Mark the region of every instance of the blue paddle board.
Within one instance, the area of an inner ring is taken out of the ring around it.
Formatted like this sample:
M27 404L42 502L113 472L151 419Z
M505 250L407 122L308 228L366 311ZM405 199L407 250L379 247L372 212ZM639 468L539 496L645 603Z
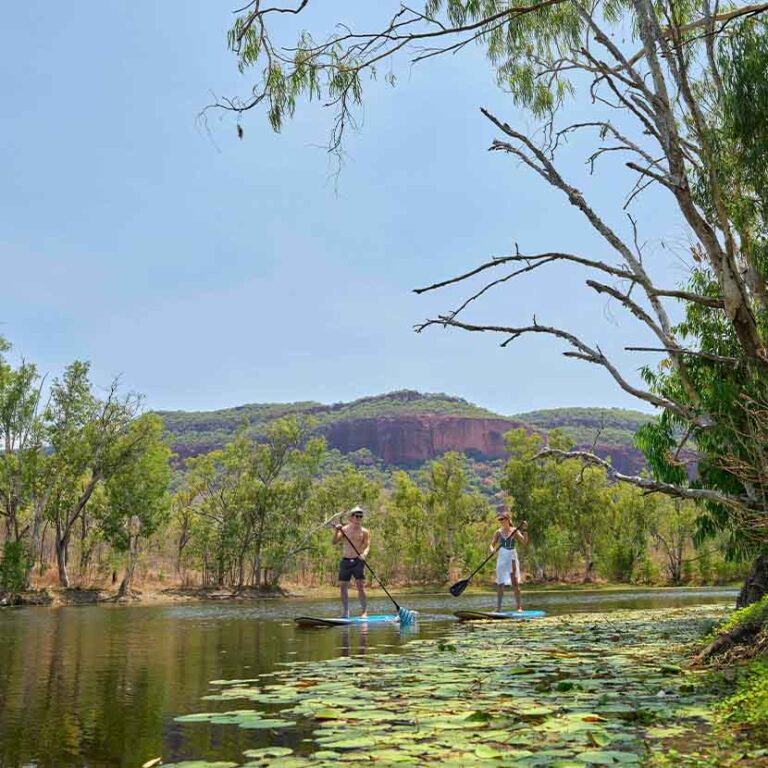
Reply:
M398 622L398 616L394 615L370 615L364 619L358 616L346 618L325 618L305 616L296 617L294 620L299 626L344 626L360 624L379 623L394 623Z
M489 612L466 610L454 611L454 615L461 620L467 621L470 620L514 620L539 618L546 615L545 611L537 610L511 611L505 612Z

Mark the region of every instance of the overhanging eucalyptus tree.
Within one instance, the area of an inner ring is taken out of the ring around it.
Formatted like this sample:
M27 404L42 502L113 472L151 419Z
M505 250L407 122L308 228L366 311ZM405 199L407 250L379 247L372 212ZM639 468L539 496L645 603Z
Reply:
M320 40L307 31L287 32L290 20L300 23L319 2L268 3L253 0L239 10L228 40L243 70L254 68L257 79L249 96L221 100L216 106L235 112L239 121L251 108L266 107L272 126L278 130L301 98L322 100L335 113L329 148L337 151L363 97L363 83L386 66L392 83L396 65L457 53L472 43L480 44L516 107L526 109L539 123L537 132L528 133L509 117L481 110L498 133L490 149L519 162L573 206L602 243L602 254L568 252L557 241L529 245L545 251L516 251L420 289L419 293L474 280L484 281L461 305L416 327L440 326L502 335L502 346L528 334L556 337L568 347L564 355L602 367L624 391L660 410L659 420L638 436L654 477L625 477L606 464L613 476L652 491L702 503L701 531L730 530L732 547L758 555L750 589L743 592L742 602L768 591L765 551L768 502L768 226L768 35L764 19L768 4L722 3L705 0L541 0L428 0L422 9L394 5L375 31L357 31L340 20L336 33ZM468 315L477 300L528 272L578 264L593 273L585 283L597 296L611 298L656 339L655 346L630 351L660 353L661 365L644 369L643 384L634 383L601 349L565 328L539 322L474 323ZM591 131L595 142L588 162L618 160L635 177L618 212L649 187L658 188L686 226L692 264L684 285L666 285L645 266L640 240L654 225L633 220L629 238L570 181L560 161L570 135ZM588 92L593 118L568 125L561 107L571 95ZM699 455L697 476L690 480L682 455L692 447ZM672 302L682 302L685 320L675 323ZM581 451L584 461L606 465L599 457Z

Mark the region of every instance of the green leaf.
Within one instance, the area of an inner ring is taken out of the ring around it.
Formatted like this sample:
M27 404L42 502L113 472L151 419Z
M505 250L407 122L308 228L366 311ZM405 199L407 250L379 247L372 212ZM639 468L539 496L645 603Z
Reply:
M639 756L633 753L607 750L601 751L591 751L581 752L576 756L578 760L591 765L614 765L640 763L641 761Z
M281 746L276 746L257 749L251 749L243 752L244 756L248 758L267 757L281 757L293 754L293 749Z
M487 745L482 744L477 746L474 753L478 758L485 759L494 759L503 757L504 753L494 748Z

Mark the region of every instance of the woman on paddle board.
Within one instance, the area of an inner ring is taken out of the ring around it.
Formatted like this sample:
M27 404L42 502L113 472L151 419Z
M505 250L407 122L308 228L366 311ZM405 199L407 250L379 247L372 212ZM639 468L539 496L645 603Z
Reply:
M349 520L346 525L336 524L332 544L343 543L343 556L340 561L338 579L343 612L342 618L349 618L349 584L354 575L361 608L361 618L367 618L367 601L365 589L365 565L364 560L368 555L371 541L370 532L362 526L364 511L360 506L356 506L348 512Z
M519 526L512 526L508 510L505 505L499 505L497 516L500 526L494 534L490 547L490 552L498 550L496 569L497 599L497 612L501 612L502 603L505 586L512 586L515 594L517 611L523 611L519 584L520 580L520 566L515 542L519 541L524 544L528 544L527 521L522 521Z

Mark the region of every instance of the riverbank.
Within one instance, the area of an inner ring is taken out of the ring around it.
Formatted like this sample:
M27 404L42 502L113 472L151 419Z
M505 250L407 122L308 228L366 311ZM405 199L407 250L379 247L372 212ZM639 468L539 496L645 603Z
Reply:
M158 585L145 585L133 591L130 597L119 599L116 590L103 587L76 587L72 588L50 587L18 593L0 593L0 607L46 606L53 607L93 604L113 605L118 604L136 604L157 605L194 602L243 602L257 600L282 598L311 599L333 598L338 595L338 587L334 585L308 586L289 583L277 590L259 590L248 588L237 590L219 588L183 587L165 587ZM655 586L609 583L591 583L587 584L564 582L563 583L531 584L523 586L524 599L535 598L536 595L593 593L654 592L697 590L708 587L697 585L673 586ZM396 596L418 596L441 595L447 592L447 585L419 585L392 590ZM467 596L495 594L495 586L481 584L470 586L463 594ZM370 595L376 597L384 594L382 589L376 585L369 584L367 588ZM723 588L739 588L740 584L716 585Z
M233 602L272 598L291 597L290 593L286 591L244 589L235 591L228 589L178 588L174 587L160 589L154 588L133 590L130 596L120 598L117 591L101 588L72 588L50 587L45 589L14 593L0 593L0 607L46 606L53 607L80 605L132 605L136 604L157 605L194 602L219 601Z

